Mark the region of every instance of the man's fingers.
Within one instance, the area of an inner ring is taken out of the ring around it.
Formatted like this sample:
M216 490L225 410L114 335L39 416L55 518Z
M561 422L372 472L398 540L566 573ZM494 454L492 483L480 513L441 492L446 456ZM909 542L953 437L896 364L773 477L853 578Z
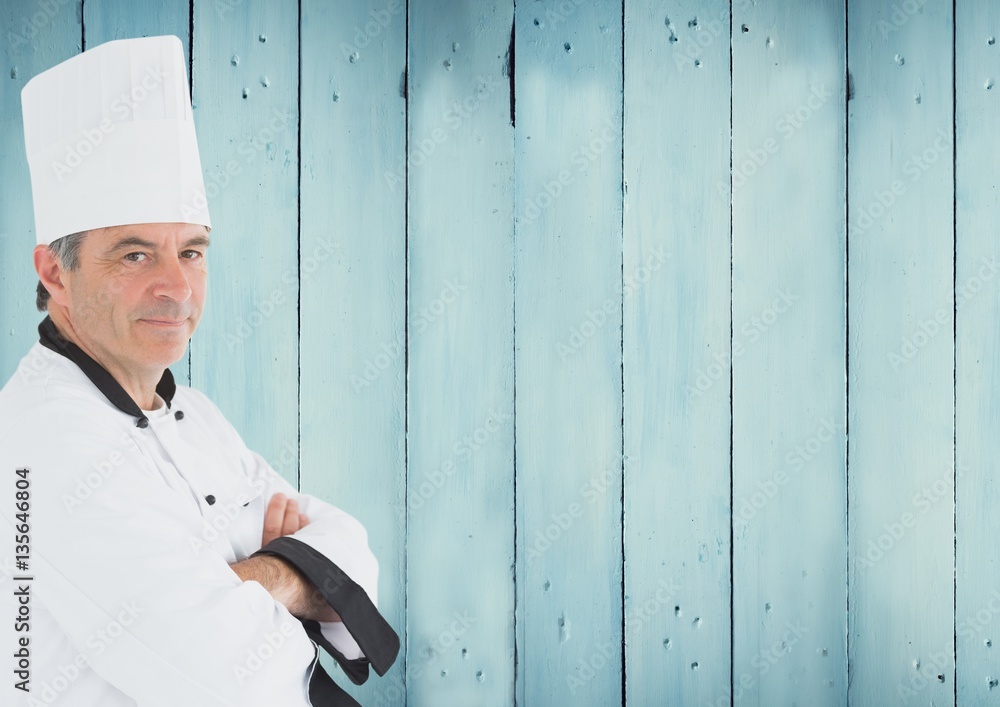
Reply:
M281 537L284 520L286 513L287 499L284 494L274 494L269 503L264 520L262 542L262 546L267 545L271 540Z
M262 540L262 546L277 538L293 534L309 523L309 518L304 514L299 513L298 502L294 499L289 499L282 493L275 493L269 502L264 521Z
M287 501L285 509L282 531L282 536L290 535L296 532L299 528L299 519L298 504L296 500L292 499Z

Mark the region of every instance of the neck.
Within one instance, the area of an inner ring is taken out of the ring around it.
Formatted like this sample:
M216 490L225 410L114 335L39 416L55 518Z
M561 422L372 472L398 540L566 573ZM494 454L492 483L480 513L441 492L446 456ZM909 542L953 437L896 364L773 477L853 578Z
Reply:
M111 357L94 348L88 346L85 340L76 331L66 313L64 308L57 306L49 306L49 315L60 335L77 346L107 371L141 409L152 410L155 406L156 387L163 375L163 370L147 369L138 370L124 368Z

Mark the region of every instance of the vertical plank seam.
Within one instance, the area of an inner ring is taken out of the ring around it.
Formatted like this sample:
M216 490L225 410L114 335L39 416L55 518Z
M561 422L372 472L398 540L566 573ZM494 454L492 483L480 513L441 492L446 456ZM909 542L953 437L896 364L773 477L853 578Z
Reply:
M733 112L734 55L733 48L733 4L730 0L729 7L730 53L729 51L730 69L730 159L729 163L730 189L729 217L730 259L730 387L729 393L730 411L730 451L729 480L730 526L729 530L730 550L730 676L730 705L733 707L735 700L734 681L735 647L734 596L735 591L734 570L734 474L733 451L734 430L733 383L734 374L733 339L733 320L734 298L733 275L733 243L734 239L733 216L733 135L734 131Z
M506 67L509 87L509 98L510 122L512 128L516 126L515 120L516 116L515 96L515 40L516 18L516 2L512 3L512 20ZM516 203L514 206L516 212Z
M845 529L846 543L845 572L846 588L845 643L844 668L845 674L845 707L850 707L850 627L851 623L850 602L851 578L850 553L850 501L849 426L850 422L849 409L850 405L849 362L850 341L849 272L850 263L849 254L850 231L849 226L850 217L849 204L850 199L849 160L849 102L851 98L851 78L849 64L849 10L850 0L845 0L844 34L845 42L844 56L845 62L844 134L845 196L844 216L845 222L845 271L844 294L845 330L845 437L844 443L845 473Z
M85 20L85 0L81 0L80 7L81 36L81 52L86 51L86 43Z
M408 522L409 518L408 505L408 492L409 470L408 458L409 382L409 324L408 320L409 306L409 182L410 166L409 162L410 114L409 66L410 2L408 1L405 8L404 51L404 158L404 305L404 415L403 524L403 601L404 605L403 620L403 703L405 707L409 704L408 674L409 652L408 632L409 626L408 601Z
M512 293L511 297L512 315L512 418L513 430L512 434L513 456L512 460L513 546L513 646L514 650L512 692L512 704L517 707L519 654L518 649L518 543L517 460L516 379L517 357L516 335L517 269L517 219L516 118L515 37L516 33L517 1L512 0L512 18L508 60L508 69L512 156L512 264Z
M297 321L296 353L297 359L297 386L296 390L297 402L296 410L297 416L296 434L297 443L296 487L301 493L302 487L302 435L301 431L302 417L302 388L301 381L302 359L302 312L301 308L302 294L302 270L301 266L302 232L302 66L302 0L297 3L298 16L297 21L297 164L297 216L296 239L297 253L296 257L298 270L296 311Z
M626 531L625 502L626 485L625 478L625 405L624 340L625 312L624 282L625 241L624 215L627 185L625 178L625 29L626 2L622 0L621 5L621 166L621 213L620 217L621 233L621 266L620 270L621 296L621 316L620 343L621 363L620 367L622 400L621 417L621 570L621 646L622 650L621 661L621 705L626 706L627 665L626 654L626 569L625 538Z
M954 704L957 707L958 701L957 671L958 665L957 621L957 508L958 492L957 483L958 477L957 468L957 1L953 0L952 33L952 99L953 121L952 159L953 201L953 357L953 634L954 672L953 676Z
M193 88L194 81L193 68L194 29L195 4L195 0L189 0L189 21L188 25L189 33L188 71L189 77L189 88L192 104L194 103ZM190 360L190 350L189 352L189 362Z
M194 33L194 6L195 0L189 0L189 20L188 27L189 31L188 54L188 71L190 99L194 109L194 101L193 88L194 82L193 65ZM192 369L193 361L193 351L194 343L193 340L189 343L187 350L187 377L189 386L193 385L193 373ZM195 118L192 114L192 120Z

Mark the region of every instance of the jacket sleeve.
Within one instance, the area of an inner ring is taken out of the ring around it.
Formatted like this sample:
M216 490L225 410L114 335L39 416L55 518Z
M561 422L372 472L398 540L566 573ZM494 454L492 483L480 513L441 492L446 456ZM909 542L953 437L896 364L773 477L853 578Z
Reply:
M282 493L298 502L300 512L309 516L310 523L290 536L277 538L253 554L277 555L292 563L315 584L329 604L342 618L341 622L303 622L306 632L333 657L352 681L359 685L367 679L369 663L380 676L385 674L396 658L400 643L397 635L377 610L378 562L368 546L367 533L360 522L344 511L314 496L299 492L267 463L259 454L248 450L248 475L264 482L263 500L265 505L275 493Z
M194 552L191 541L201 535L205 524L194 503L163 483L156 470L117 419L85 405L66 404L42 420L30 415L0 441L0 462L5 470L25 467L30 484L30 588L32 600L49 611L87 664L100 676L144 707L174 707L181 705L252 707L306 707L313 666L318 667L317 650L300 623L257 582L242 582L218 552ZM19 523L13 501L0 503L0 534L11 539ZM45 437L58 433L58 442Z

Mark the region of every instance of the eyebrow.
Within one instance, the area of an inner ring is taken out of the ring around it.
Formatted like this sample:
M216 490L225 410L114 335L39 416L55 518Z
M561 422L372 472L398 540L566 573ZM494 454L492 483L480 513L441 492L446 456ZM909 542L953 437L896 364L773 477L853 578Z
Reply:
M116 252L123 249L131 247L137 247L149 249L154 249L157 247L155 243L136 236L128 236L116 242L109 250L109 252ZM192 246L203 246L208 247L210 243L209 238L205 235L199 235L189 239L182 244L182 248L188 248Z
M110 252L114 252L129 247L140 247L150 249L155 248L155 244L151 242L136 236L128 236L119 240L109 249Z
M183 245L183 247L199 246L203 246L208 247L210 243L209 237L206 235L198 235L200 236L195 236L187 240Z

